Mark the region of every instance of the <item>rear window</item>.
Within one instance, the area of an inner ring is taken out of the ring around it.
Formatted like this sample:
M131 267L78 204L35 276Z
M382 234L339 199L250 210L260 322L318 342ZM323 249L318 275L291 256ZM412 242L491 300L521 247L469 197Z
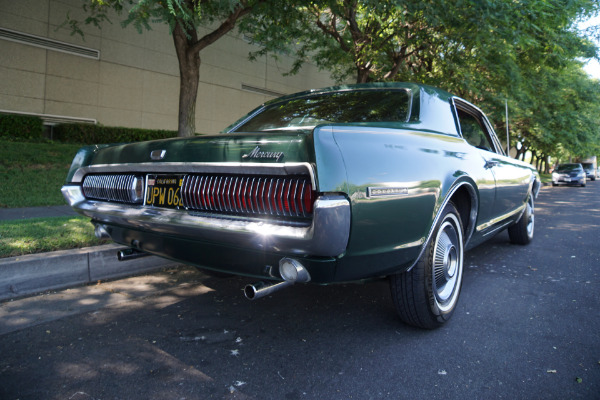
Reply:
M300 130L313 129L316 125L331 123L361 123L384 122L405 122L409 119L410 103L410 92L406 90L381 90L372 90L343 91L311 95L269 105L260 113L236 129L236 132L272 131L277 130Z

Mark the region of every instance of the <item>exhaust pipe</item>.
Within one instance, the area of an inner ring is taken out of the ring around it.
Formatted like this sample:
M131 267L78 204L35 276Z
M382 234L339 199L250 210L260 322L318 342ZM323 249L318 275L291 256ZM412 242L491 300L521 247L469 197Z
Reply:
M111 238L110 234L109 234L104 225L96 224L94 224L94 232L96 237L100 239L107 239Z
M130 248L129 249L119 250L117 253L117 257L119 261L124 261L145 257L150 255L150 254Z
M245 286L244 290L244 294L247 299L252 300L264 297L276 291L292 285L295 282L287 281L281 281L283 282L273 283L258 282L254 284L249 284Z
M284 258L279 261L279 273L284 280L284 281L276 283L270 283L260 282L253 284L246 285L244 289L244 294L247 299L252 300L264 297L274 292L292 285L297 282L309 282L311 278L308 272L300 262L294 259L288 258Z

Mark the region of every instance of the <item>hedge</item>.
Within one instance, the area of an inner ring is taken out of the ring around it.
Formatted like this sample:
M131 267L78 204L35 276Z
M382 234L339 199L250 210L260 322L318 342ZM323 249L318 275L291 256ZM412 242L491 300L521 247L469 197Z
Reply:
M62 124L58 125L53 128L53 139L58 141L70 143L91 144L119 143L124 142L134 142L168 138L177 136L177 131L140 129L136 128L111 127L81 123L72 124Z
M40 141L43 137L43 122L41 118L33 116L18 115L10 114L0 114L0 139L12 141Z

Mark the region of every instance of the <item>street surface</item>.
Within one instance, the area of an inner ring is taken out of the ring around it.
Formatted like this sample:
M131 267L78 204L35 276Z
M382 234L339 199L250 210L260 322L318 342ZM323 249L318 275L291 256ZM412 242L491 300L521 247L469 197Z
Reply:
M184 266L150 275L40 295L0 304L0 399L494 399L600 399L600 181L584 187L543 187L536 205L536 237L530 246L510 245L506 231L466 254L462 295L452 321L440 330L426 331L403 325L395 315L387 282L330 286L297 285L255 302L244 300L241 289L252 280L242 278L216 279Z

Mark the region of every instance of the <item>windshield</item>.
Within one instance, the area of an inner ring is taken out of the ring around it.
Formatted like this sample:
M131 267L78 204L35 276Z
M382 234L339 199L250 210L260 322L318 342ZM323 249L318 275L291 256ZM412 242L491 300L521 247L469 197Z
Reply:
M235 130L247 132L281 130L292 130L313 129L316 125L330 123L397 122L405 122L409 119L410 99L410 92L406 90L393 90L365 90L343 91L311 95L269 105L261 112Z
M584 163L586 164L582 164L583 168L587 170L589 170L593 169L593 164L591 163Z
M581 165L579 164L564 164L559 166L557 170L559 172L568 172L572 171L581 170Z

